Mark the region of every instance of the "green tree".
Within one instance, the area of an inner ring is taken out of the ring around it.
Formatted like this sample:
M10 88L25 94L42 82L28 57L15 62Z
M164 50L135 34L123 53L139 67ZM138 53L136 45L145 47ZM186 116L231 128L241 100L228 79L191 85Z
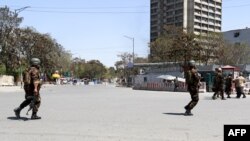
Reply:
M80 58L81 57L77 57L73 58L71 65L71 69L74 75L74 77L81 78L90 78L85 76L84 75L84 74L86 66L86 62L85 60Z
M61 45L54 39L48 34L42 34L38 32L33 28L29 27L21 29L17 29L18 35L17 39L19 39L19 45L21 55L22 63L23 66L27 67L31 58L36 57L40 59L41 61L41 67L44 73L48 74L49 75L56 70L59 70L62 74L64 70L65 71L69 71L69 67L71 63L71 58L72 56L70 52L65 50L62 45Z
M116 73L117 77L123 77L125 72L124 73L125 67L124 62L122 61L116 61L115 65L116 69Z
M250 48L247 44L243 43L238 43L234 44L227 42L226 43L225 47L221 50L219 56L218 54L218 59L217 63L220 64L229 65L233 65L246 64L250 63Z
M80 77L85 78L93 79L95 78L99 79L103 79L105 74L107 71L104 65L98 60L92 60L88 61L88 62L84 64L84 72L83 70Z
M148 63L148 58L140 57L136 57L134 61L136 62L134 63Z
M212 33L196 35L197 34L187 32L187 30L185 29L173 26L165 26L164 29L164 33L158 38L154 41L150 43L150 62L186 62L189 60L195 60L201 63L203 63L208 64L208 63L216 61L220 55L221 51L224 47L225 46L224 42L223 37L221 34L217 33Z
M16 75L19 65L19 61L20 57L18 55L17 43L16 38L15 29L19 26L22 21L22 18L17 16L19 15L18 14L12 11L7 7L1 7L0 10L0 63L4 65L6 69L6 73L9 74Z
M62 70L68 71L71 62L72 54L68 51L64 49L62 45L61 45L54 39L48 34L42 34L38 32L33 28L29 27L23 28L19 28L20 23L21 23L23 18L19 17L17 13L10 11L8 7L3 7L5 8L0 8L0 65L5 65L1 68L4 68L6 74L10 74L16 77L23 68L28 66L32 57L38 57L41 61L41 67L44 71L51 72L55 70L64 71Z
M105 73L104 78L111 79L116 77L117 76L116 71L114 67L109 67L108 69L107 67L107 72Z
M190 59L197 60L199 57L199 53L202 48L201 48L200 44L197 39L199 38L198 36L192 33L189 33L185 31L185 29L179 27L171 26L166 26L165 25L163 34L157 39L153 42L150 43L150 49L151 53L150 54L150 62L181 62L181 61L185 62L188 60L192 60Z
M221 57L226 46L226 42L225 41L222 33L209 32L208 34L199 37L201 38L199 39L202 45L203 49L200 53L201 56L200 57L201 62L204 62L207 66L207 64L217 62L218 58L220 58Z

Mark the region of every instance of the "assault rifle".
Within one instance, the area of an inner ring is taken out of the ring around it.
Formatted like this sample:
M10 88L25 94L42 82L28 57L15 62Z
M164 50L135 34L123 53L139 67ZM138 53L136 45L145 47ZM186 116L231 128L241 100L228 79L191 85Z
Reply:
M35 96L28 96L27 99L31 99L31 103L29 104L29 108L26 114L27 115L29 115L29 111L34 108L36 101L36 100Z

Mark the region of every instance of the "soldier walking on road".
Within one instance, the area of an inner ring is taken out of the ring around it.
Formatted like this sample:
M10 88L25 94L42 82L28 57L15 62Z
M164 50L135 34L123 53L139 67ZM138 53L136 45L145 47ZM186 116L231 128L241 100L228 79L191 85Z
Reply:
M24 72L23 75L24 87L25 95L25 99L20 105L20 106L14 109L15 114L17 118L20 118L20 113L22 109L31 104L32 110L32 114L31 119L41 119L41 117L37 116L38 109L40 106L41 100L39 92L40 90L41 85L40 82L40 73L39 68L40 60L37 58L32 58L31 61L31 67L27 68Z
M227 98L232 98L230 97L232 90L232 80L233 82L232 74L228 74L227 79L226 77L225 88L225 93L227 94Z
M176 75L176 78L174 80L174 92L176 92L179 86L178 77Z
M191 96L191 101L184 107L186 110L185 114L183 115L188 116L192 116L191 110L196 106L199 100L199 93L200 81L200 77L197 71L196 67L194 63L195 63L194 61L190 61L188 64L188 70L187 70L185 75L187 87L189 92Z
M215 75L213 79L213 84L212 91L213 91L215 96L212 96L212 100L213 99L219 98L218 85L218 78L217 80L218 76L218 72L219 68L215 68Z
M213 99L215 100L217 95L219 94L220 95L222 100L226 100L224 97L224 91L223 87L224 83L224 79L223 77L222 70L223 69L220 68L216 69L217 73L214 79L213 90L215 92L213 96L212 95L212 99Z

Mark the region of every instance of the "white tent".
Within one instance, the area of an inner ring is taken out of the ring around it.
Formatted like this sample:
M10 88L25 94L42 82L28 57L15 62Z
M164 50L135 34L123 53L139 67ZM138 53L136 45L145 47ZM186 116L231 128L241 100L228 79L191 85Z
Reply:
M181 82L185 82L185 79L183 78L179 78L178 76L177 80Z
M156 78L160 78L168 80L173 80L177 77L170 75L161 75Z
M159 78L169 80L175 80L176 78L176 76L170 75L161 75L156 78ZM184 82L185 82L185 79L183 78L177 77L177 81Z

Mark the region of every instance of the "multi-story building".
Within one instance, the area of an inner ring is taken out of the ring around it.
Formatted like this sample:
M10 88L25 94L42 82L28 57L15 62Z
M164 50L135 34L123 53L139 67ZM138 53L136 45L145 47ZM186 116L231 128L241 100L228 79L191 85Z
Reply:
M188 31L197 34L212 32L220 32L221 30L222 5L222 0L151 0L151 13L150 28L151 28L150 35L150 40L153 41L162 34L164 25L173 25L177 26L182 27Z

